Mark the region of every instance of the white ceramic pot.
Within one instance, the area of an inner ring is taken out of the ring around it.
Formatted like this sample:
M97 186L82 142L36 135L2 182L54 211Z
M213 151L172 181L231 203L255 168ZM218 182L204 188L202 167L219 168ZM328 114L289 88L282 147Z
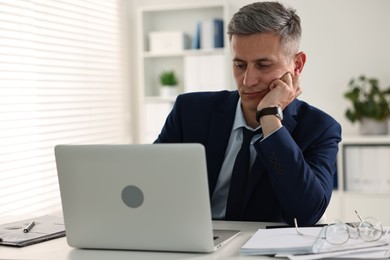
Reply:
M362 118L360 121L360 134L365 135L384 135L388 134L388 119L379 121L374 119L368 118Z
M178 87L174 86L161 86L160 89L160 96L163 97L173 97L177 96L178 92Z

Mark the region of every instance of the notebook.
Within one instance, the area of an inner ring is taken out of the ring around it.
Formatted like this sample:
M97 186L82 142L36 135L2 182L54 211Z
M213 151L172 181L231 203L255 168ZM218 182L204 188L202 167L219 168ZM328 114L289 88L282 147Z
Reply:
M0 245L13 246L18 247L22 247L65 236L65 230L63 220L63 218L58 216L52 215L45 215L32 218L20 220L3 224L0 225Z
M55 153L63 210L67 241L70 246L78 248L168 251L187 252L212 252L240 233L235 230L217 230L213 232L209 197L205 151L203 146L199 144L135 144L131 145L56 145Z

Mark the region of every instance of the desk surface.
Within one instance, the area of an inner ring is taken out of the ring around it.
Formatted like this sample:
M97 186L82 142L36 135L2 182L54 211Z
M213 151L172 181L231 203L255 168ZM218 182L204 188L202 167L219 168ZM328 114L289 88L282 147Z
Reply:
M243 231L238 236L214 253L206 254L202 254L155 252L107 250L97 250L75 249L68 246L65 238L60 238L29 246L19 248L0 246L0 259L18 259L61 260L108 260L129 260L133 259L142 260L159 259L163 260L168 259L174 259L209 260L228 259L232 260L237 259L253 259L253 257L239 256L239 249L259 228L263 228L272 223L248 222L237 222L215 221L213 224L215 229L237 229ZM259 257L258 259L272 259L269 257Z

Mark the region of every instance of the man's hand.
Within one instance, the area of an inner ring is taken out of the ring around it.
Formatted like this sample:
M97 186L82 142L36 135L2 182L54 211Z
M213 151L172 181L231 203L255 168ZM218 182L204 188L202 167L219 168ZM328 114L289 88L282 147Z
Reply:
M300 76L298 70L295 77L292 77L290 72L285 73L280 79L273 80L269 86L270 92L261 100L257 107L257 110L267 107L278 105L283 109L302 93L302 89L300 87Z

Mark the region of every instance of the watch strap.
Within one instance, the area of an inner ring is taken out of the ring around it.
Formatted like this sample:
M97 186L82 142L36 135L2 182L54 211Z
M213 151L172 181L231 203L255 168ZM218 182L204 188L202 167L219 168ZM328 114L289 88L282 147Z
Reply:
M259 122L260 122L260 118L266 115L276 115L274 116L278 115L278 109L280 109L276 106L272 107L267 107L260 110L256 112L256 121Z

